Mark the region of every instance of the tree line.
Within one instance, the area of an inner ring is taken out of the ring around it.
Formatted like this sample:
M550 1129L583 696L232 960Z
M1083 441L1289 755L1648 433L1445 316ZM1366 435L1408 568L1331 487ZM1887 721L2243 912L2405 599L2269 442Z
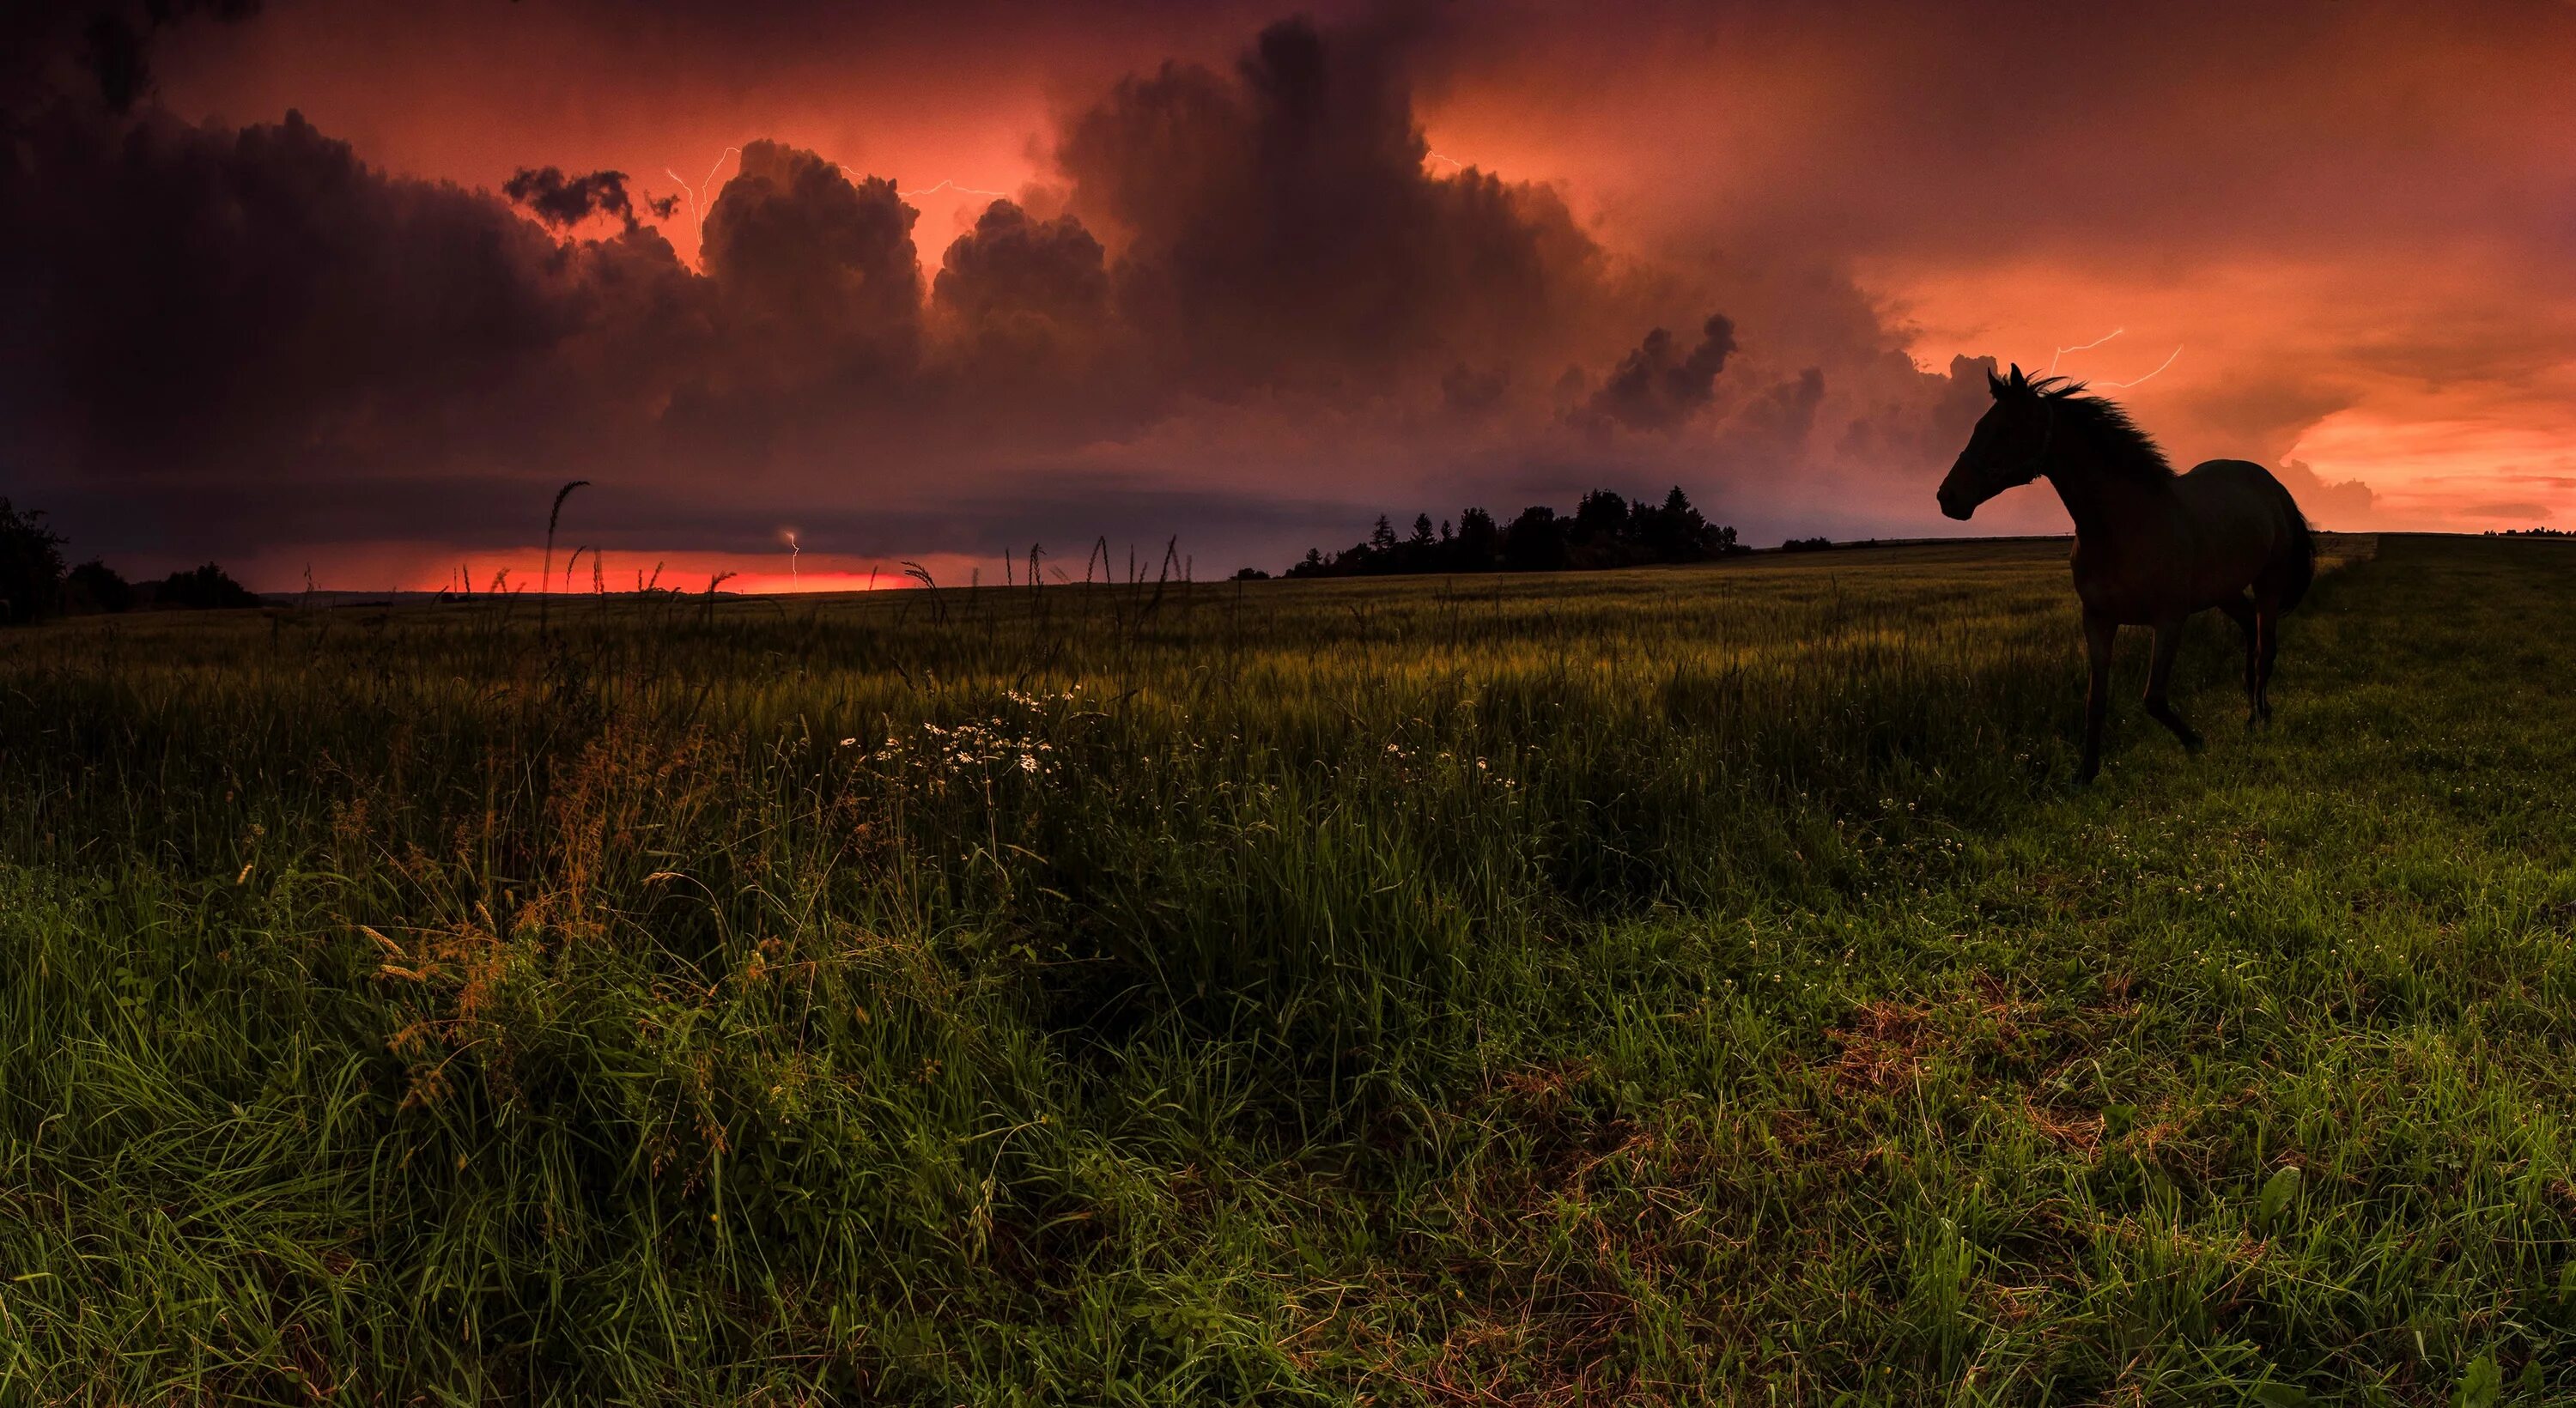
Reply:
M1733 527L1709 523L1679 486L1673 487L1659 506L1606 489L1585 493L1571 515L1560 515L1549 505L1531 505L1505 525L1482 507L1465 508L1455 520L1435 524L1427 513L1416 515L1410 536L1399 537L1389 519L1381 514L1368 538L1334 554L1315 548L1285 571L1290 578L1418 573L1585 570L1705 560L1746 551ZM1248 567L1237 574L1239 579L1264 579L1270 574Z
M213 562L152 581L132 582L96 557L68 568L60 550L68 541L46 526L42 511L16 509L7 498L0 498L0 623L23 623L62 613L120 612L140 607L214 608L258 606L259 598Z

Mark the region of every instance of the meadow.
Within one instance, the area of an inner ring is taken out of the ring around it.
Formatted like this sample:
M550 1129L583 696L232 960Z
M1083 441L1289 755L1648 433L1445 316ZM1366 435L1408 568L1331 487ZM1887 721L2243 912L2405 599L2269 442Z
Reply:
M2083 668L2062 542L1868 549L1609 573L886 592L855 599L569 598L77 619L0 635L0 1402L1515 1404L2531 1403L2576 1401L2576 1065L2576 672L2565 647L2576 543L2348 538L2286 633L2270 729L2243 732L2231 626L2197 627L2177 696L2213 742L2190 759L2136 709L2145 642L2127 640L2104 779L2072 785Z

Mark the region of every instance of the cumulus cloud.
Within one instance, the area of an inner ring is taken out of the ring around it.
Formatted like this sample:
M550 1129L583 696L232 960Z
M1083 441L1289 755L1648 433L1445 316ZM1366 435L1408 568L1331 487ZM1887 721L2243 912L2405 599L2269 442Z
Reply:
M238 129L188 126L154 113L131 125L102 129L62 116L24 129L0 225L0 279L19 314L0 330L0 354L12 371L8 418L20 444L44 444L70 469L155 477L201 472L269 474L308 460L405 459L462 448L475 437L464 410L561 380L560 350L583 329L617 321L608 306L679 270L651 231L566 249L490 195L385 175L290 111L283 123Z
M1679 353L1671 332L1661 327L1652 329L1637 349L1626 356L1592 399L1592 409L1635 428L1670 426L1711 400L1715 380L1736 348L1734 322L1723 315L1711 315L1704 325L1701 340L1686 354Z
M1821 368L1807 366L1794 376L1768 387L1739 410L1731 427L1737 433L1766 441L1788 450L1803 446L1814 427L1826 394L1825 378Z
M1919 373L1847 281L1817 276L1744 295L1758 316L1702 316L1695 339L1633 329L1717 302L1703 282L1612 257L1550 188L1471 168L1431 171L1405 48L1381 32L1290 21L1264 30L1230 71L1177 62L1126 78L1066 112L1051 148L1060 197L991 203L924 271L915 210L893 183L784 142L753 140L707 206L694 268L651 225L675 207L639 198L623 172L526 165L494 192L387 172L291 112L275 125L186 124L146 103L131 117L64 108L11 120L18 160L0 162L0 290L22 314L0 327L0 421L55 504L109 504L147 484L162 512L120 512L117 523L189 552L277 534L489 536L495 486L590 476L654 514L620 521L633 537L754 533L792 503L800 520L899 523L939 551L1090 509L1165 502L1182 521L1249 533L1393 491L1562 495L1569 485L1792 478L1815 442L1910 465L1950 451L1963 372Z
M918 213L901 199L892 181L872 175L855 181L818 154L769 141L754 141L743 147L738 174L724 186L705 219L703 261L742 354L790 376L869 371L892 371L918 349L923 280L911 232Z
M2275 470L2276 477L2288 489L2313 527L2349 530L2373 526L2377 505L2377 494L2369 485L2359 480L2325 481L2306 461L2291 459ZM2546 512L2535 510L2534 518Z
M47 102L68 85L113 113L124 114L155 93L157 76L152 51L162 31L201 18L223 23L249 18L261 9L259 0L55 0L21 0L0 10L0 111Z
M627 192L625 172L606 170L568 177L554 165L540 168L520 168L502 188L503 194L513 202L525 207L542 222L558 229L570 228L595 215L618 217L630 230L638 223L635 207Z
M1328 384L1370 391L1410 371L1548 347L1596 291L1602 253L1551 191L1472 169L1432 175L1405 74L1392 47L1295 19L1265 30L1231 76L1177 63L1126 81L1070 121L1055 150L1077 215L1120 236L1124 252L1116 273L1121 311L1145 333L1171 375L1205 389Z
M932 292L939 305L973 324L1034 318L1062 324L1095 323L1107 309L1109 290L1103 247L1079 221L1067 215L1040 222L1010 200L995 200L970 231L950 244Z

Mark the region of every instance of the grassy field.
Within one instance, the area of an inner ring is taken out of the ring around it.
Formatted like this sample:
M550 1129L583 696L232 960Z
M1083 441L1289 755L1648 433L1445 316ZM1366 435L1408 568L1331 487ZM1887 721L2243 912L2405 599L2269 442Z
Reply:
M1599 575L890 593L852 602L555 600L354 610L82 619L0 636L0 1401L1226 1403L2524 1403L2576 1401L2576 868L2575 544L2393 537L2350 542L2286 632L2273 728L2242 733L2229 627L2194 636L2180 696L2214 743L2189 760L2135 708L2144 641L2128 641L2104 781L2072 787L2082 652L2060 544L1881 549Z

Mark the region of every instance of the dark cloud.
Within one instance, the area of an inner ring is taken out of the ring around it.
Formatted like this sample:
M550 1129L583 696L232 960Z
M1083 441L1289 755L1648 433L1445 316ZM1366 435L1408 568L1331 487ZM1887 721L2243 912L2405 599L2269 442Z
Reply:
M707 212L703 264L718 293L739 353L791 378L861 369L881 372L899 369L918 351L923 281L911 231L918 212L901 200L892 181L872 176L855 180L817 154L766 140L744 146L739 169Z
M1739 410L1730 428L1739 434L1753 437L1786 448L1801 446L1811 433L1826 393L1825 376L1819 367L1803 368L1796 376L1769 387Z
M1661 428L1675 424L1712 400L1715 380L1737 347L1733 321L1723 315L1712 315L1706 320L1700 341L1686 353L1680 353L1672 334L1661 326L1650 331L1638 348L1627 355L1592 399L1591 409L1633 428Z
M1170 374L1201 386L1353 384L1372 390L1411 368L1535 348L1555 340L1594 293L1602 255L1552 192L1471 169L1432 175L1404 72L1393 47L1298 19L1266 29L1231 77L1183 64L1121 82L1106 99L1073 117L1056 148L1076 212L1124 241L1117 277L1121 309L1148 337Z
M678 266L649 230L608 245L561 246L489 195L382 174L292 112L283 123L237 129L187 126L158 115L111 130L59 116L21 135L22 161L0 219L0 276L18 313L0 331L0 355L12 372L8 421L85 471L164 476L197 472L276 472L302 461L401 459L463 447L476 438L466 409L560 377L558 354L584 328L617 321L602 304L630 301L654 275L676 280Z
M1442 375L1441 389L1444 405L1452 412L1467 416L1481 415L1501 405L1512 385L1508 368L1477 369L1462 363L1453 366Z
M523 166L495 192L386 172L291 112L275 125L187 124L147 104L129 119L64 107L14 121L0 192L0 426L48 500L160 543L192 532L234 543L431 536L480 541L505 487L595 477L609 494L683 545L754 544L782 522L895 525L930 538L886 546L928 552L990 536L973 525L1093 524L1108 503L1137 520L1159 484L1182 530L1192 514L1242 533L1316 518L1323 500L1508 481L1541 498L1625 476L1645 490L1678 478L1794 469L1826 409L1919 460L1945 434L1959 377L1917 373L1848 282L1817 275L1772 292L1740 372L1735 321L1709 316L1688 348L1661 328L1631 347L1633 329L1716 302L1702 287L1612 260L1550 189L1470 169L1428 171L1406 45L1385 31L1294 22L1269 27L1232 71L1167 63L1068 113L1054 147L1061 194L992 202L924 276L914 209L892 183L783 142L753 141L707 207L694 269L652 224L678 207L639 198L621 171ZM1636 430L1605 452L1588 427ZM1278 483L1298 485L1297 505L1273 509Z
M1945 465L1961 449L1992 402L1986 378L2000 369L1997 358L1954 356L1941 377L1923 377L1903 355L1892 353L1877 360L1875 380L1900 394L1879 396L1876 403L1852 407L1836 449L1844 461L1903 467Z
M2377 494L2368 484L2355 480L2329 482L2320 477L2306 461L2292 459L2281 465L2275 472L2282 485L2289 490L2310 523L2316 527L2348 530L2372 526L2377 506Z
M2183 408L2209 428L2209 437L2227 456L2275 463L2293 447L2301 432L2329 415L2353 406L2358 394L2345 377L2323 376L2298 368L2265 368L2255 375L2229 379L2187 395Z
M1106 251L1073 215L1038 220L1013 201L996 200L946 250L932 290L932 309L947 348L931 379L947 403L996 432L988 437L1043 441L1114 432L1150 412L1152 392L1135 374L1136 347L1114 313ZM996 396L1009 398L1010 416L995 417L988 402Z
M154 45L163 31L201 18L217 22L240 21L260 11L259 0L16 0L0 13L0 109L74 89L119 115L130 111L155 91Z
M626 188L626 174L611 169L568 177L553 165L539 168L520 168L501 189L509 200L526 208L542 222L557 229L569 228L595 215L617 217L631 230L639 222Z
M1039 222L1010 200L995 200L983 213L972 230L950 244L932 291L938 304L974 324L1035 318L1061 324L1095 324L1106 312L1110 290L1103 247L1077 219L1067 215Z

